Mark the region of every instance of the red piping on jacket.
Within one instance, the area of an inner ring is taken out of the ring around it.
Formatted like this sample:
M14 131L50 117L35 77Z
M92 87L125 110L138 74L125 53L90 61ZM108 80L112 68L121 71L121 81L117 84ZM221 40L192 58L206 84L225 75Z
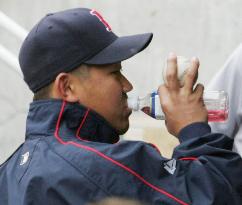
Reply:
M161 153L157 146L152 143L147 143L150 144L161 156Z
M179 158L179 160L189 160L194 161L192 160L197 160L197 157L182 157L184 158Z
M64 110L66 103L67 102L63 101L60 112L58 118L55 131L55 137L61 144L65 145L69 145L69 144L92 152L107 160L116 165L122 168L126 171L128 172L144 183L146 185L158 192L167 196L167 197L172 199L178 203L182 205L189 205L185 202L184 202L176 197L167 192L160 188L155 186L147 181L140 175L128 167L113 159L109 157L97 150L93 148L83 145L76 143L72 141L63 141L59 135L59 131L61 118L64 111Z
M83 126L84 122L85 122L90 110L89 108L88 108L83 118L82 122L81 122L79 127L76 133L76 137L81 140L84 141L88 142L89 140L84 139L79 136L80 131Z

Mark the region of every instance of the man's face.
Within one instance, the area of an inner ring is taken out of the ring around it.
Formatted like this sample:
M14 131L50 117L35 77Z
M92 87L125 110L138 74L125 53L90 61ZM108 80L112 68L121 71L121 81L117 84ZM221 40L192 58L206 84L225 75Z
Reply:
M92 66L88 67L88 76L84 78L79 77L75 82L75 92L78 97L80 103L89 108L95 111L105 118L118 132L120 134L124 134L128 130L129 124L129 117L132 111L127 105L127 94L125 94L133 89L132 84L122 75L121 70L121 63L115 63L117 64L112 64L100 66Z

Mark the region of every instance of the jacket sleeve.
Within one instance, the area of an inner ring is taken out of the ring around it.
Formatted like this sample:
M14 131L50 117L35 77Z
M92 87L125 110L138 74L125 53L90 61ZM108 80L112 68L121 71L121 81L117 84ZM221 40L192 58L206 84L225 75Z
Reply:
M177 159L177 185L178 195L185 194L189 199L187 200L194 204L220 204L218 205L227 204L242 204L241 196L242 194L242 179L241 175L242 171L242 161L239 155L231 151L233 144L233 140L222 134L216 133L211 133L210 126L206 123L194 123L182 129L179 135L180 145L176 147L173 154L173 158Z

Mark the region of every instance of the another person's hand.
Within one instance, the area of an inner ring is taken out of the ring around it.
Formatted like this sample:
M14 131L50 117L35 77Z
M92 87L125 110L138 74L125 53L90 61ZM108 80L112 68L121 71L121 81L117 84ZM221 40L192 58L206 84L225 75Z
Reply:
M202 84L198 84L193 88L196 82L198 73L199 63L197 58L192 58L191 68L188 69L185 75L185 82L183 86L180 85L177 76L177 59L174 54L170 54L167 63L167 70L166 75L167 83L159 87L158 91L160 98L161 105L165 115L166 120L166 124L168 131L173 135L177 137L181 129L190 124L196 122L207 122L207 111L204 105L203 99L202 97L204 88Z

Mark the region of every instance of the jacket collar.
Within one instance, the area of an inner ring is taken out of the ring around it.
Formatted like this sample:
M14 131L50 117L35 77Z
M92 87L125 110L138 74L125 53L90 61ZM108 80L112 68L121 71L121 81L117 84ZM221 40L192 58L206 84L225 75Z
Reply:
M67 103L60 100L54 99L49 100L45 100L35 101L31 103L27 120L26 134L26 138L31 138L37 136L43 136L52 135L52 137L58 128L59 134L63 140L69 140L74 137L85 141L93 141L107 143L114 143L119 140L119 136L115 129L101 116L95 112L77 103Z

